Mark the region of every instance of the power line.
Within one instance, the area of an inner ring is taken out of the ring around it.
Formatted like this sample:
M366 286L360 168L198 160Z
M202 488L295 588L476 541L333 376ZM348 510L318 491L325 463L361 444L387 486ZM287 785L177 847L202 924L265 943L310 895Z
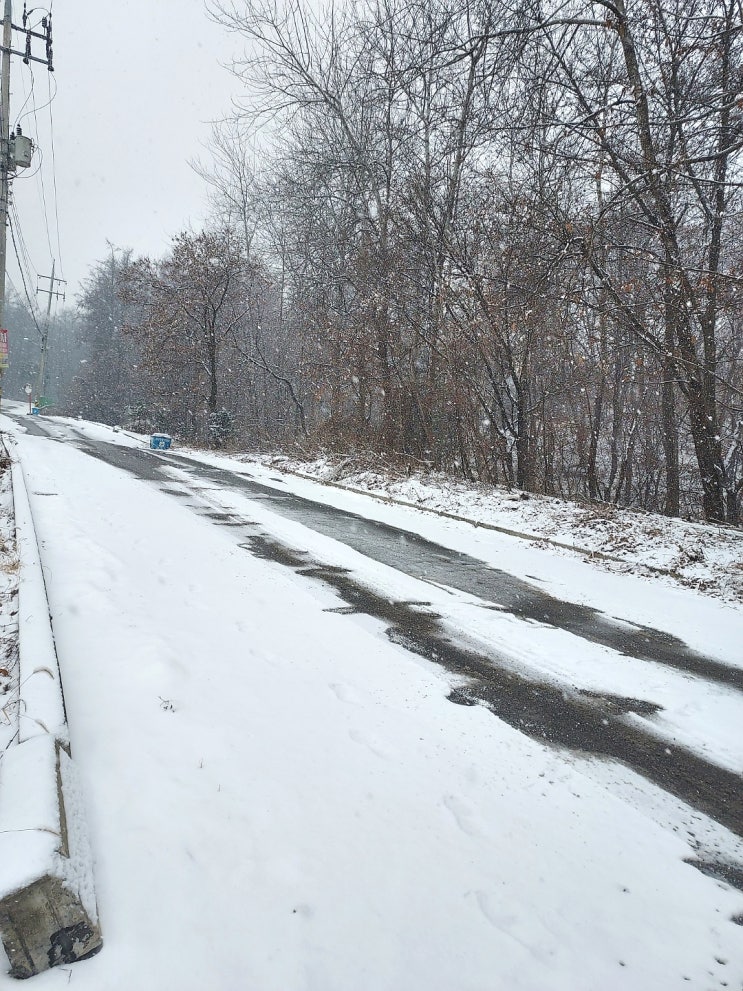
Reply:
M20 108L18 117L16 119L16 125L17 127L24 118L31 112L29 111L24 114L23 111L31 99L31 95L34 88L35 79L33 69L28 65L28 69L30 77L30 89L23 103ZM20 78L24 80L23 73ZM26 87L24 83L24 92Z
M63 272L59 215L59 200L56 169L56 153L54 135L53 103L56 98L58 89L55 78L52 92L52 73L47 73L48 91L48 100L40 106L36 105L35 90L35 74L32 66L28 64L30 85L16 120L16 128L27 117L32 116L39 164L33 173L15 177L20 180L38 177L38 183L50 256L54 257L44 174L45 157L42 152L42 144L40 140L40 127L39 114L48 107L49 117L49 140L51 151L51 175L54 194L54 214L55 236L59 269ZM32 106L24 112L30 101ZM51 5L48 13L51 14Z
M33 303L29 294L24 272L20 259L16 242L15 231L15 226L9 216L9 228L11 233L11 237L17 260L19 264L19 269L26 298L29 305L29 311L39 336L42 337L42 332L37 321Z
M36 107L34 101L34 106L18 117L15 123L19 123L31 115L44 110L53 102L57 95L58 86L55 78L55 86L54 93L50 92L50 96L48 100L40 106ZM35 78L32 67L29 68L31 79L31 88L21 108L22 110L33 96L35 102L35 91L34 84Z
M38 183L41 193L41 197L43 208L43 215L50 257L54 256L52 245L45 186L43 168L40 168L38 172ZM35 101L35 96L32 92L32 102L34 122L36 132L37 144L39 144L39 133L37 109Z
M9 209L12 213L18 240L21 250L21 254L26 266L26 273L29 278L29 282L33 282L33 277L38 277L38 271L33 263L26 243L16 205L12 196L9 205Z
M59 201L57 185L55 145L54 140L54 126L52 105L57 92L57 86L55 78L55 89L54 98L51 94L51 75L47 75L50 97L48 106L49 110L50 130L50 141L52 161L52 175L54 194L54 203L57 249L57 257L59 261L60 270L64 275L64 270L62 262L58 205Z
M6 278L7 282L13 291L15 295L20 302L21 299L21 294L18 289L13 279L8 272L6 274Z
M13 220L14 247L22 279L24 282L32 285L35 272L29 258L22 239L22 235L18 225L16 216Z
M17 241L17 245L20 246L20 257L19 265L23 264L25 273L29 283L33 284L34 278L38 278L38 271L33 263L26 243L16 205L13 199L11 199L9 213L14 225Z

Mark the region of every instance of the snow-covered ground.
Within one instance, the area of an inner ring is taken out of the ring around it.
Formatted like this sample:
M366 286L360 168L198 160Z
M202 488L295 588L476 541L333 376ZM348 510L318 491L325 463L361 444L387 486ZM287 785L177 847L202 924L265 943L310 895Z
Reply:
M592 991L740 987L743 977L743 894L683 862L709 849L743 863L741 845L731 835L620 767L551 749L508 727L484 709L447 702L452 676L387 640L381 622L332 611L343 604L327 586L249 553L237 528L218 527L180 500L59 442L25 434L23 426L4 417L0 425L16 435L39 537L65 690L73 752L86 787L105 947L96 958L34 978L34 987L148 991L256 988L262 991ZM551 630L478 608L472 597L401 575L235 491L202 486L174 467L170 482L209 505L252 518L265 532L352 572L393 597L426 599L456 631L507 652L515 665L555 680L661 701L666 707L655 728L733 769L741 770L741 709L737 693ZM657 580L608 572L581 556L561 556L537 543L276 472L274 467L204 455L201 459L407 529L533 579L551 591L637 623L665 628L714 658L742 666L743 612L729 603ZM141 448L143 440L92 425L54 419L50 428L62 442L77 434ZM513 512L509 528L529 532L528 519Z

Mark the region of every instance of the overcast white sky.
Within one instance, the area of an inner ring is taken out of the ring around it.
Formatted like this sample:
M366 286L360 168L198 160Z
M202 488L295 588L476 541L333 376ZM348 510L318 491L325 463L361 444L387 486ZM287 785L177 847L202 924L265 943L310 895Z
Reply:
M33 268L30 294L36 290L36 274L49 275L53 256L57 258L57 273L68 280L68 303L72 301L90 265L107 254L107 240L141 254L161 254L172 235L203 220L207 206L205 185L188 166L188 159L206 156L211 121L229 113L231 97L239 93L239 84L223 66L239 42L207 19L202 0L56 0L53 7L55 71L50 83L58 89L52 105L55 167L53 171L48 101L49 74L41 64L34 67L36 115L30 101L21 109L29 93L30 71L15 58L10 111L11 126L23 114L21 126L39 145L33 167L14 182L14 197L23 236ZM8 240L9 277L22 295L23 287L10 236ZM22 0L13 0L13 23L21 22ZM60 249L57 245L54 180L56 170ZM13 47L23 47L23 37L16 35ZM41 174L31 176L42 159ZM44 197L49 231L44 219Z

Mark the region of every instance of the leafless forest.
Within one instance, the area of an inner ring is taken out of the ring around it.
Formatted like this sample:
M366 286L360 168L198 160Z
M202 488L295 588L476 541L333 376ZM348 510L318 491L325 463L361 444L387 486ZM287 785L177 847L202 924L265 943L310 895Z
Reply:
M743 491L743 250L741 200L743 133L743 17L740 0L594 0L510 5L493 0L368 0L313 14L305 3L211 0L211 15L225 25L225 52L245 51L235 65L236 115L215 129L213 146L196 167L212 191L213 218L206 230L176 236L167 256L149 260L115 248L92 269L76 313L78 346L86 362L64 389L67 411L175 434L187 441L269 448L295 444L408 459L485 482L739 524Z

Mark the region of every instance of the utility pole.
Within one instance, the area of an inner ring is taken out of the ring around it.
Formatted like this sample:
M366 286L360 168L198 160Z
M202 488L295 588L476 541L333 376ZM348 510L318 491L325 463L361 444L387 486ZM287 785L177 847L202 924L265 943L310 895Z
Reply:
M20 56L26 65L33 61L46 65L49 71L53 71L52 36L52 20L51 13L41 18L41 33L28 27L28 15L25 1L21 27L12 23L12 0L4 0L4 13L2 25L2 58L0 62L0 331L7 340L7 331L3 329L4 318L7 247L7 229L11 174L19 168L27 168L30 164L33 145L29 139L22 136L19 127L15 136L10 133L10 78L11 56ZM32 38L41 39L45 44L45 58L32 55ZM13 30L25 35L25 49L21 51L12 49ZM2 375L4 370L0 363L0 403L2 400Z
M48 294L48 301L45 321L42 333L39 371L37 380L36 399L36 405L40 409L41 400L46 394L46 371L48 347L48 341L52 301L53 297L65 299L65 293L55 291L54 286L55 282L64 284L66 280L55 278L55 259L53 259L51 277L41 276L40 278L48 279L50 283L50 290L42 289L37 286L37 292L43 292Z
M4 11L2 45L2 60L0 64L0 328L4 327L5 282L7 247L7 225L9 197L10 145L9 103L10 89L10 70L12 31L12 19L11 0L4 0ZM0 402L2 398L2 381L0 377Z

